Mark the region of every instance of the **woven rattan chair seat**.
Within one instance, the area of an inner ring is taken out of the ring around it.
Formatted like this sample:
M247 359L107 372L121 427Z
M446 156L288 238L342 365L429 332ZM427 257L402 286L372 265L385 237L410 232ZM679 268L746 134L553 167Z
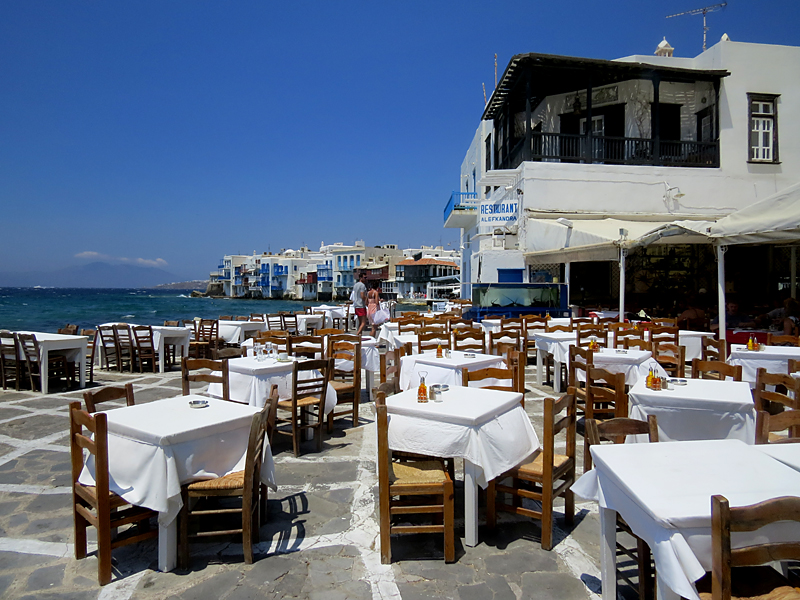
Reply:
M426 462L403 463L391 462L389 477L391 485L400 484L443 483L446 479L445 472L441 463L437 461L424 461Z
M336 390L337 394L343 392L352 392L354 388L353 381L344 381L332 380L328 383Z
M300 398L297 401L297 406L300 407L312 406L320 403L321 402L320 398L312 396ZM285 410L291 410L292 406L292 400L283 400L278 402L278 407Z
M224 476L212 479L193 482L188 485L188 489L193 491L202 490L228 490L243 489L244 485L244 471L237 471Z
M539 452L533 460L518 467L514 470L522 477L539 477L543 476L544 454ZM553 467L556 470L569 461L569 457L564 455L554 454Z

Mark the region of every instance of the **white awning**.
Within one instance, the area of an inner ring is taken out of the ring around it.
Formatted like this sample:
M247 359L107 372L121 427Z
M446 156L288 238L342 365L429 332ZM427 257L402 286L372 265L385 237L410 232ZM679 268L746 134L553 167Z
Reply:
M719 220L710 227L710 236L727 244L760 243L771 243L800 240L800 182L783 190L765 199L733 213Z

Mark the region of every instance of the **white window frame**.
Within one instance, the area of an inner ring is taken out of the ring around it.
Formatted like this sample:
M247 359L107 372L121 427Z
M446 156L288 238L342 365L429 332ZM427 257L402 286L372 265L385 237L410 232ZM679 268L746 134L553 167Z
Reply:
M748 93L748 162L759 163L779 163L778 148L777 95Z

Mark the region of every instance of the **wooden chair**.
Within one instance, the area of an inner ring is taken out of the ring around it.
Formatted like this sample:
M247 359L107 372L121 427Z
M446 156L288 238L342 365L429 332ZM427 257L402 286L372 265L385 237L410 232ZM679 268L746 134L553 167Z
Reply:
M127 362L130 368L130 372L133 373L136 360L135 344L131 332L130 327L126 324L116 324L111 326L113 327L118 369L121 373L123 371Z
M334 367L334 360L330 359L318 360L296 361L293 366L292 391L292 399L278 401L278 409L289 412L289 418L278 418L278 422L290 424L295 458L300 455L300 443L302 433L308 429L315 431L316 443L318 452L322 450L322 426L324 414L325 401L329 379Z
M324 328L316 330L316 336L326 336L333 335L344 334L344 330L336 328Z
M701 359L705 361L711 360L724 362L727 359L726 344L725 340L711 338L712 337L701 337Z
M800 360L794 359L788 359L788 374L792 374L800 372Z
M283 320L281 314L275 313L277 314L267 314L265 315L268 330L283 330Z
M517 371L512 368L503 368L491 367L470 371L466 369L462 369L462 387L475 387L496 390L514 392L518 392L518 380ZM472 385L473 382L480 382L486 380L498 380L503 382L507 382L507 385L494 384L488 385Z
M668 318L663 317L659 318L652 318L651 321L654 325L662 327L677 327L677 318Z
M526 391L525 382L525 368L527 365L527 356L524 352L518 351L515 349L509 349L506 354L506 365L516 373L515 387L515 391L522 394L523 396L521 403L524 409L525 403L525 395Z
M150 517L157 517L157 513L149 509L131 505L121 497L109 490L107 416L102 412L93 416L80 409L80 402L69 403L70 421L70 443L72 486L72 503L74 523L74 546L76 560L84 559L87 554L87 527L91 525L97 529L98 580L100 585L107 585L112 580L112 568L111 553L114 548L158 537L158 527L149 528ZM84 450L93 456L95 468L95 484L90 486L77 482L84 465ZM135 523L136 527L121 528ZM112 537L114 530L118 535ZM85 427L88 435L83 432Z
M502 343L511 344L518 350L522 350L523 348L522 342L523 338L522 332L518 329L502 329L495 332L490 332L489 337L489 354L503 354L503 350L497 346Z
M536 358L536 348L534 335L537 333L545 333L547 330L547 324L548 320L546 316L530 315L523 316L525 323L525 336L527 348L528 359Z
M380 541L381 563L391 564L391 534L442 533L444 538L444 562L455 562L454 505L453 481L441 461L434 460L397 462L393 460L388 445L388 418L384 392L376 391L375 398L377 423ZM421 525L408 523L409 514L431 514L436 516L433 524ZM391 523L394 516L398 516L403 522L397 525Z
M782 335L769 332L767 336L766 346L800 346L800 337L791 335Z
M609 331L613 331L614 339L614 348L621 348L625 347L625 341L631 339L645 341L645 331L640 329L635 329L631 327L619 328Z
M599 346L604 348L608 347L608 333L601 325L595 325L579 324L576 333L576 345L580 347L587 347L593 339L596 341Z
M585 409L586 395L586 387L588 379L588 370L593 367L593 360L594 352L586 348L582 348L575 346L570 346L569 351L568 387L573 388L579 413ZM582 378L578 377L579 372L584 373Z
M585 441L589 467L592 467L590 447L601 444L603 440L615 443L624 443L628 435L647 435L650 443L658 442L658 431L656 415L649 415L647 422L626 418L614 418L601 423L593 419L587 419L585 423ZM625 547L619 540L619 535L616 545L616 556L626 556L637 565L638 577L638 585L634 586L630 578L617 565L616 572L617 580L622 579L634 589L638 588L640 600L651 600L654 596L655 573L652 566L650 549L646 542L634 534L623 518L618 513L616 526L617 534L622 531L626 533L636 541L636 549Z
M36 391L36 387L34 378L38 376L41 390L41 368L40 361L41 353L39 347L38 342L33 334L17 333L16 337L18 344L20 353L20 357L25 359L25 363L26 371L30 381L32 391ZM49 354L48 359L48 377L60 377L66 378L70 387L74 384L74 371L69 368L66 356Z
M298 329L298 325L297 316L293 313L285 312L280 313L282 321L282 325L281 329L295 335L299 332Z
M483 331L482 327L478 324L471 320L460 318L454 318L448 320L448 328L451 333L461 330L465 330L478 329L482 332Z
M292 356L302 357L308 359L321 359L325 357L325 338L322 336L290 335L287 339L287 353Z
M233 316L231 315L220 315L219 318L219 320L225 320L230 321L234 320Z
M401 368L401 359L405 354L405 350L402 346L392 350L387 350L386 353L379 355L380 372L379 375L379 384L392 383L392 393L400 393L399 381Z
M409 333L417 333L418 329L422 326L422 321L418 319L400 319L397 321L398 325L398 334Z
M521 316L516 318L501 318L501 330L515 330L519 332L520 347L518 349L527 353L527 346L526 323L525 319Z
M104 368L108 370L112 369L112 364L115 369L120 370L118 365L117 354L113 325L99 325L97 331L101 349L101 367L105 364Z
M345 334L336 336L330 336L327 357L334 360L334 367L329 379L330 384L335 390L337 394L337 405L327 416L327 428L329 433L333 431L335 417L350 413L353 427L357 427L359 423L359 407L361 400L361 343L359 337ZM341 404L352 404L352 409L337 412L336 408Z
M221 340L219 337L219 321L214 319L201 319L196 325L195 339L190 342L190 353L197 358L208 358L212 356L214 352L220 349L221 345ZM194 352L191 351L195 348Z
M245 322L249 321L249 316L248 316L238 315L240 316L236 316L234 320L238 322Z
M22 364L16 337L11 331L5 330L0 330L0 376L2 379L3 390L7 389L7 385L12 381L17 392L19 388L22 370Z
M584 414L586 419L605 420L615 418L628 417L628 399L625 389L625 376L621 373L613 373L592 366L587 373L586 397ZM590 469L590 456L585 444L584 461L584 473Z
M670 376L682 378L685 377L685 347L668 342L651 342L653 349L653 357L664 369Z
M417 335L417 345L418 353L422 354L426 350L435 350L440 346L443 348L451 348L451 344L450 337L442 330L441 332L421 333Z
M265 344L271 343L277 352L289 352L289 335L273 335L277 333L281 334L285 332L277 332L269 331L267 335L262 335L257 338L258 342Z
M252 418L244 469L223 476L182 485L181 492L183 504L179 518L179 566L183 569L189 568L189 544L191 539L203 539L214 536L241 534L245 564L253 564L253 543L259 541L260 528L267 499L267 487L260 482L265 440L269 440L270 428L270 418L274 418L274 407L277 407L278 395L277 386L273 385L269 399L263 409ZM194 517L209 517L213 519L236 514L241 520L236 529L199 530L192 536L189 532L190 520ZM235 507L223 506L204 506L202 500L212 498L235 498L241 497L241 505Z
M544 429L541 449L535 453L532 459L508 471L490 482L487 491L487 525L492 531L496 526L497 511L501 510L541 520L541 546L545 551L552 548L553 507L556 498L563 495L565 506L565 522L571 526L574 521L574 497L569 488L575 481L576 458L576 404L574 392L571 388L557 401L550 397L544 399ZM563 431L566 438L565 454L555 454L555 439ZM540 502L541 509L522 507L523 498ZM505 503L503 493L513 496L512 503ZM511 477L511 486L500 483Z
M226 347L218 350L213 350L211 359L215 361L223 360L227 361L233 358L239 358L245 356L245 349L243 348Z
M777 592L795 592L796 581L789 580L767 564L776 560L800 560L800 543L795 541L779 542L764 541L762 535L756 545L731 549L731 535L740 532L753 532L767 525L783 521L800 521L800 497L783 497L771 499L757 504L732 508L725 496L715 495L711 499L712 530L711 535L712 562L711 579L711 599L716 600L729 600L733 597L779 598ZM763 565L758 568L750 565Z
M620 322L618 317L601 317L597 319L597 324L608 327L613 324L619 324Z
M574 331L573 325L570 323L568 326L567 324L561 325L556 325L548 323L546 329L546 333L557 332L570 332Z
M480 329L465 329L456 329L453 334L453 350L469 352L476 352L486 354L485 336L482 328Z
M264 314L262 313L250 313L249 320L249 321L254 322L265 322Z
M145 361L149 361L151 365L153 373L157 372L156 366L158 359L154 343L152 326L133 326L131 329L135 343L140 373L144 372L143 371Z
M570 324L573 329L577 328L580 324L587 325L594 325L594 317L570 317Z
M782 443L800 443L800 410L789 410L773 415L766 411L758 411L756 423L756 431L755 444ZM780 436L775 432L784 432L788 433L784 436Z
M695 357L692 361L691 377L695 379L707 379L724 380L729 377L734 381L742 381L742 365L733 366L721 361L704 361Z
M624 349L636 349L651 352L653 352L653 348L652 343L643 339L631 338L626 338L624 341Z
M135 406L133 386L130 382L121 387L117 386L108 386L95 391L84 391L83 396L87 411L90 415L98 411L97 405L106 402L124 399L127 406Z
M222 360L198 359L183 357L181 365L182 395L191 395L190 382L221 383L223 392L222 397L223 400L230 401L229 374L228 360ZM209 369L210 372L195 373L195 371Z
M796 410L800 408L800 380L787 374L775 374L769 373L763 368L758 368L756 382L753 391L754 404L757 411L766 411L772 414L787 409ZM783 386L785 393L780 392L778 386ZM776 386L773 391L767 387Z
M653 344L665 342L673 344L677 346L679 345L679 329L675 326L664 326L654 325L649 328L650 333L649 340Z

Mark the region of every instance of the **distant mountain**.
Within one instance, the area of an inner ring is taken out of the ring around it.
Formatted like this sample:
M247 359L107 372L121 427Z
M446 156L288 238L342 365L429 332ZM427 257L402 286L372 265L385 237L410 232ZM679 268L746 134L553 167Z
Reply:
M176 282L158 285L154 288L161 289L191 290L198 290L205 291L208 285L208 280L189 280L191 281Z
M101 262L96 262L85 265L69 267L54 271L0 272L0 287L31 287L36 286L74 288L151 288L161 284L174 282L180 278L162 269L151 267L144 267L126 264L113 264Z

